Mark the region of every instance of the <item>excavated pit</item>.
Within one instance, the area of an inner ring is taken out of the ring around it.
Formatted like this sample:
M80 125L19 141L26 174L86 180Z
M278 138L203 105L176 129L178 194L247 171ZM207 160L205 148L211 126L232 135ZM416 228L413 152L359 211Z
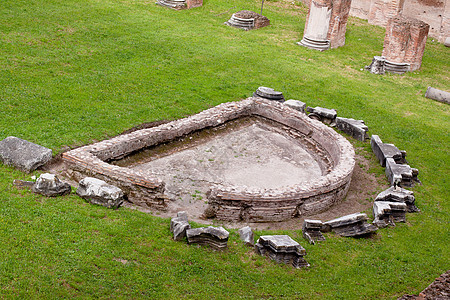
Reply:
M193 218L202 216L227 221L267 222L284 221L302 215L309 215L324 211L344 198L349 186L354 166L354 152L350 143L330 128L284 105L255 98L250 98L239 102L223 104L185 119L175 121L152 128L144 129L95 144L73 150L63 154L63 159L70 167L72 176L78 180L87 175L101 178L124 189L130 202L140 206L172 211L186 210Z

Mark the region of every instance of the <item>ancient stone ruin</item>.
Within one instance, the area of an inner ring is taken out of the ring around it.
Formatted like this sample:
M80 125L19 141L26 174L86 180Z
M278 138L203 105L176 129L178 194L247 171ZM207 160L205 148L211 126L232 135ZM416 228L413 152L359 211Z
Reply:
M302 232L303 236L310 244L314 244L318 241L325 241L325 237L323 236L321 231L323 226L323 223L319 220L313 220L305 219L303 224L302 227Z
M271 100L279 102L284 102L285 100L284 96L283 96L282 92L276 91L273 89L268 87L264 87L260 86L253 94L253 96L269 100Z
M306 110L309 112L308 116L309 118L317 120L329 125L334 124L337 116L337 112L335 109L331 109L319 107L310 107L308 106Z
M302 40L298 44L309 48L319 50L321 51L342 46L345 44L345 38L346 26L349 14L351 4L351 0L311 0L305 26L304 35Z
M174 240L179 241L185 238L186 236L186 231L191 228L191 227L188 221L188 216L186 212L182 211L177 213L177 217L172 218L171 221L170 226L170 230L173 234L174 236Z
M375 197L375 202L378 201L396 202L405 203L407 206L407 212L409 213L418 212L420 211L415 204L415 199L413 191L407 190L403 188L399 187L395 187L393 186L378 194L376 198Z
M103 206L110 208L116 209L124 202L125 198L123 191L119 188L115 186L108 184L104 181L99 179L90 177L86 177L79 182L79 186L76 191L77 195L91 203Z
M336 127L340 130L350 135L354 138L358 140L364 142L367 138L368 140L368 126L366 125L365 124L363 120L357 120L350 118L348 118L336 117Z
M389 20L387 25L382 56L375 56L370 66L366 67L370 72L377 74L383 74L386 72L397 74L403 74L408 71L414 71L419 69L421 65L430 26L422 21L398 15Z
M241 240L245 242L248 245L253 247L254 245L254 235L252 230L250 226L246 226L238 230L238 232Z
M224 24L226 25L240 29L247 30L258 29L270 25L270 20L266 17L262 15L252 11L246 10L242 10L232 14L231 18Z
M32 187L32 192L39 194L49 197L53 197L66 195L71 192L71 186L67 183L61 181L56 175L48 173L43 173L36 181Z
M304 258L306 251L300 244L295 241L290 237L286 235L266 235L259 238L255 247L256 252L262 256L266 256L278 263L292 264L293 267L296 268L308 267L309 265Z
M217 250L221 250L226 248L229 236L229 232L222 227L216 227L208 226L210 227L195 228L186 230L186 234L187 238L189 244L193 244L208 245Z
M370 4L370 8L368 16L368 23L374 25L378 25L384 27L388 24L388 20L403 12L403 8L405 0L372 0Z
M407 211L407 206L405 203L397 202L375 201L373 205L373 213L374 219L373 223L379 228L383 228L389 225L394 226L398 222L406 222L406 218L405 215Z
M346 237L358 237L370 234L374 232L378 229L376 226L367 223L368 218L366 214L362 213L353 214L341 217L325 222L322 231L326 232L328 231L332 231L339 235Z
M225 103L190 117L158 126L137 131L63 153L62 157L68 168L67 174L77 181L88 175L102 179L121 188L132 204L163 210L177 201L184 201L181 208L186 210L193 206L207 217L230 221L264 222L288 220L300 215L311 215L325 210L344 199L347 192L355 164L353 147L346 139L327 126L313 121L304 114L276 101L270 101L257 97L237 102ZM207 198L190 203L197 193L194 189L189 193L192 184ZM180 144L169 152L165 150L171 142ZM228 145L236 144L238 148L224 147L221 143ZM212 137L203 143L203 136ZM188 185L180 186L186 180ZM233 169L226 169L234 164ZM167 172L173 168L173 173Z
M203 4L203 0L156 0L156 4L167 7L177 10L185 9L189 9L197 7L201 7Z

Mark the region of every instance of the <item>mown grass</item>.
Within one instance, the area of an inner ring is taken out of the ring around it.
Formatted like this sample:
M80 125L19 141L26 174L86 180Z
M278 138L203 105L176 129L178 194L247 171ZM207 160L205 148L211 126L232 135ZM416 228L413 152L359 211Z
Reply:
M448 91L450 61L447 48L429 39L420 71L400 76L377 76L360 70L382 51L384 29L350 17L345 47L320 53L294 44L302 38L306 9L301 4L282 1L265 1L264 13L271 21L271 27L247 32L221 25L235 10L246 9L259 11L260 1L224 0L205 0L202 8L178 12L156 6L153 1L133 0L4 0L0 12L0 139L13 135L52 148L56 154L67 146L73 147L109 137L144 122L184 117L220 103L246 98L261 84L283 91L287 98L299 99L311 106L336 107L340 116L363 119L373 133L407 151L410 165L419 169L423 185L413 188L421 213L408 215L406 224L382 230L372 239L345 239L330 234L321 245L311 246L301 239L301 229L290 231L261 231L256 234L288 233L308 250L309 269L299 270L277 265L257 255L240 243L233 229L227 252L218 252L172 241L168 227L169 220L122 208L116 211L89 205L74 195L51 199L14 189L11 181L30 177L9 167L0 166L0 235L1 239L0 280L2 297L33 298L93 297L110 298L206 298L268 297L349 299L354 298L394 298L405 293L418 293L440 274L449 269L449 183L449 111L448 106L422 97L428 85ZM218 15L233 7L230 13Z

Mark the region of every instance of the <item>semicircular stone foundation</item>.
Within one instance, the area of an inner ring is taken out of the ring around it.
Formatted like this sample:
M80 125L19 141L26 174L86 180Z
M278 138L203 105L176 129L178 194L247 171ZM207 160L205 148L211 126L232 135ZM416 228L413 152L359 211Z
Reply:
M176 183L183 176L192 181L202 182L207 198L197 202L205 216L230 221L264 222L283 221L298 216L316 214L343 200L348 190L355 163L353 147L347 140L332 129L283 104L258 98L249 98L242 101L222 104L189 117L151 128L140 130L63 153L63 159L68 166L72 177L78 181L87 175L102 179L123 189L131 203L141 206L164 210L176 204ZM179 146L170 147L173 142Z

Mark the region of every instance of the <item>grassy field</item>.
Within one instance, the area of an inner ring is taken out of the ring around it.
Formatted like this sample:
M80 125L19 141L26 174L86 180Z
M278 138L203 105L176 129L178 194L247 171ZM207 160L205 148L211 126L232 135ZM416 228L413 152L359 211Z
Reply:
M245 9L259 11L261 1L225 0L204 0L204 7L177 12L156 5L152 0L3 0L0 12L0 140L12 135L49 147L57 154L65 149L104 139L144 122L184 117L223 102L236 101L249 96L259 86L269 86L284 92L287 99L298 99L310 105L338 109L339 116L363 119L372 133L408 152L409 165L418 169L423 185L414 188L416 203L422 213L407 215L407 223L380 230L375 237L368 239L349 239L327 234L327 241L315 246L308 245L302 238L300 229L291 231L258 231L257 235L287 233L306 247L311 268L299 270L272 263L241 244L235 231L231 230L229 250L220 252L172 241L168 220L124 208L114 211L88 204L74 195L57 198L46 198L12 187L13 179L30 179L28 175L0 164L0 298L29 298L239 298L370 299L395 298L406 293L418 293L439 275L450 268L449 234L449 106L423 97L427 86L449 90L450 64L449 49L429 38L420 71L401 76L377 76L361 70L374 56L381 54L385 29L368 25L366 21L350 17L345 47L322 53L295 45L302 37L307 9L299 3L284 1L265 1L264 13L271 21L271 27L246 32L222 25L234 11Z

